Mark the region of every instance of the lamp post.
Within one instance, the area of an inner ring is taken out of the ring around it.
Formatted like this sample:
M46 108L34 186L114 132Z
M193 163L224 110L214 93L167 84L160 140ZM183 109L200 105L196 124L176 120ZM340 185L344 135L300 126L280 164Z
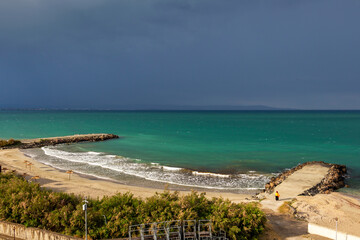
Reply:
M84 198L86 199L82 202L84 202L83 207L84 212L85 210L85 238L86 240L88 239L87 236L87 206L88 200L87 202L87 197Z
M338 224L338 218L337 217L335 218L336 224L336 233L335 240L337 240Z

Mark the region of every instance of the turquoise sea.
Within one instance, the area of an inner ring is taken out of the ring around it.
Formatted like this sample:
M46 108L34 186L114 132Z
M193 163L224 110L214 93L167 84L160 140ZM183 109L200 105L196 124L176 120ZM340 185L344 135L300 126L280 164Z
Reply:
M176 189L197 187L238 192L262 188L264 184L272 175L307 161L322 161L348 165L349 171L348 188L340 190L360 194L360 111L0 111L0 138L9 138L24 139L92 133L111 133L119 135L120 139L102 142L65 145L25 151L25 153L45 163L64 170L72 169L78 172L111 179L128 184L161 187L167 184Z

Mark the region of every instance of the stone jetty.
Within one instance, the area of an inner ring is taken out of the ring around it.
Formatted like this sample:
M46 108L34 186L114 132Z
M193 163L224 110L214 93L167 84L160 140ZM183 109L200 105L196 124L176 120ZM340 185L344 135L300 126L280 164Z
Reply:
M313 196L319 193L323 193L327 194L345 186L345 176L347 173L347 169L345 165L332 164L321 161L314 161L310 162L306 162L295 167L280 174L276 177L271 178L270 182L265 185L265 193L272 193L276 187L286 180L290 176L301 169L302 169L306 166L316 165L320 165L328 168L327 174L323 177L321 181L314 186L304 191L301 195Z
M319 193L323 193L327 194L346 185L344 181L346 172L346 167L343 165L332 164L328 163L315 161L316 162L307 162L299 165L278 175L277 177L273 177L270 182L266 184L264 192L260 193L254 197L258 199L262 199L261 205L265 208L277 212L280 206L286 201L292 201L301 196L313 196ZM274 191L278 191L280 195L280 200L276 202L274 195Z
M36 148L47 146L51 146L59 144L66 144L82 142L92 142L103 141L111 139L116 139L120 137L118 135L110 134L106 134L100 133L102 134L87 134L75 135L58 137L42 138L32 139L28 139L20 140L20 143L10 146L2 147L2 149L19 148L21 149Z

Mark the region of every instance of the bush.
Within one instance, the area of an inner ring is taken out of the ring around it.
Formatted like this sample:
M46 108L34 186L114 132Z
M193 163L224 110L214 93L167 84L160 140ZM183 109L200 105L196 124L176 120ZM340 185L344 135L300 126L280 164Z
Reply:
M236 204L221 198L207 199L204 193L193 192L184 196L179 196L178 192L171 193L167 191L155 195L144 200L133 196L131 193L119 194L109 197L105 196L100 200L89 199L88 210L88 222L89 234L93 239L106 238L122 238L128 236L128 229L130 225L144 223L159 222L171 220L202 219L211 219L214 223L215 230L223 229L231 239L255 239L263 231L266 219L264 213L254 204ZM84 213L82 209L82 198L73 194L59 193L43 189L36 183L28 183L24 178L11 174L2 174L0 178L0 219L21 224L30 227L36 227L73 236L83 237L84 231Z
M16 146L17 145L21 144L21 141L16 140L12 139L8 139L10 140L0 140L0 147Z

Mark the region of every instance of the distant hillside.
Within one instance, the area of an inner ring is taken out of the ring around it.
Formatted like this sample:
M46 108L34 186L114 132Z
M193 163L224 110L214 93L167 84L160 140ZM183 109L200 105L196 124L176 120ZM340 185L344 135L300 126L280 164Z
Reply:
M199 106L183 105L135 105L133 106L122 106L115 109L120 110L185 110L207 110L211 111L212 110L290 110L292 109L278 108L262 105L251 105L247 106L239 105L211 105L203 106L197 105Z
M64 108L58 107L46 107L48 108L40 107L34 107L30 108L22 107L0 107L0 110L157 110L164 111L169 110L169 111L173 110L175 111L177 110L184 111L188 110L193 111L197 110L212 111L219 111L223 110L224 111L229 110L227 111L256 110L270 110L268 111L275 110L294 110L296 109L284 108L278 108L262 105L247 105L249 106L241 105L211 105L203 106L197 105L199 106L183 105L125 105L123 106L114 106L91 108L80 108L62 107Z

